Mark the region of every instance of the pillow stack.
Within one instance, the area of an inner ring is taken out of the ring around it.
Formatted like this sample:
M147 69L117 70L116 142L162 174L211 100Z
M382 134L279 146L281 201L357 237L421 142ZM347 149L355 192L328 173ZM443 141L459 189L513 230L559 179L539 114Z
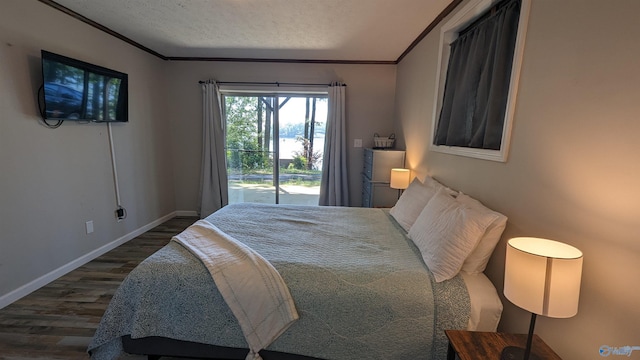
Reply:
M442 189L452 196L458 195L457 193L441 184L431 177L427 177L423 183L416 178L412 181L408 188L404 191L394 207L391 208L390 213L403 228L404 230L409 231L411 227L431 198L435 195L438 190Z
M423 184L416 178L403 193L397 203L390 211L395 220L407 231L409 236L420 251L424 261L434 275L437 282L445 281L454 277L462 270L473 275L483 272L495 247L499 241L507 221L506 216L487 208L478 201L464 194L455 192L428 176Z

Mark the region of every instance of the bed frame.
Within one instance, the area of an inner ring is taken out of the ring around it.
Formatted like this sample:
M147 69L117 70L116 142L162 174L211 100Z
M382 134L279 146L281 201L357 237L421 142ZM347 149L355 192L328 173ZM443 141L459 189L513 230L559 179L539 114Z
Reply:
M244 360L248 353L249 349L225 347L186 341L177 340L163 337L149 337L133 339L128 335L122 337L124 351L130 354L141 355L147 356L148 360L158 360L162 357L167 356L189 358L225 360ZM299 355L266 350L262 350L259 354L265 360L319 360L321 359Z

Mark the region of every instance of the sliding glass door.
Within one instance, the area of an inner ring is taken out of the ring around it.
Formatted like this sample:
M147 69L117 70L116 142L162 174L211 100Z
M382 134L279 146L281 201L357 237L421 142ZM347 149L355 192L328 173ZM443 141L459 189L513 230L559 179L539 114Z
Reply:
M246 202L318 205L327 108L327 95L286 94L254 95L238 93L224 93L223 99L229 192L229 203Z

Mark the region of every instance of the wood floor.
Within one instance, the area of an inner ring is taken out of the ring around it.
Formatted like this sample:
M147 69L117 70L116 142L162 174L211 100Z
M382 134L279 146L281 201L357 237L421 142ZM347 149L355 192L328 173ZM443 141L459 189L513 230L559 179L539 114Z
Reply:
M176 217L162 224L58 279L38 290L0 310L0 359L5 360L60 359L88 359L87 347L108 304L116 289L126 276L136 265L168 243L172 236L182 231L198 219L191 217Z

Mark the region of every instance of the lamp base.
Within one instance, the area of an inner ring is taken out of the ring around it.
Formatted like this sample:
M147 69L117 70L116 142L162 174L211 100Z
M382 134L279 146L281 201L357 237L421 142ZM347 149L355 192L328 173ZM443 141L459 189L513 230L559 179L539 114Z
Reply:
M504 348L501 354L500 360L525 360L526 349L524 348L513 346L509 346ZM529 360L541 360L539 357L532 353L530 353L528 359Z

